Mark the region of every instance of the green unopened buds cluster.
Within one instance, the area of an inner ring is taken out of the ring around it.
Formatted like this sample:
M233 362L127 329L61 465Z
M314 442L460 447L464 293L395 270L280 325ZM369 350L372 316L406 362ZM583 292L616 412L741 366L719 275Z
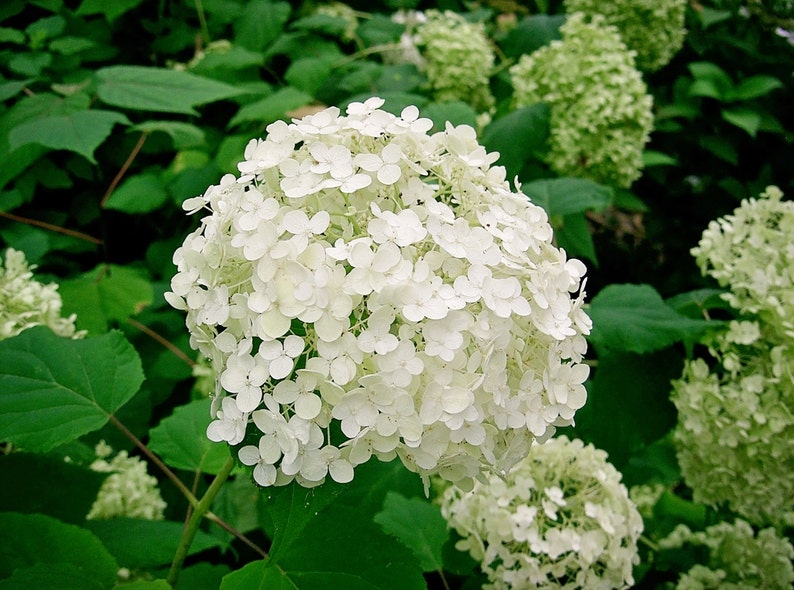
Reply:
M546 212L507 184L504 168L491 166L497 157L478 144L472 127L448 125L444 131L428 135L432 123L410 105L398 117L380 109L384 100L373 98L347 106L346 116L334 107L292 122L271 123L266 139L251 141L239 166L241 177L228 176L184 205L190 212L209 211L173 257L178 269L166 298L186 313L192 344L213 362L224 396L215 399L208 437L237 446L239 460L253 467L253 478L263 487L295 480L305 486L319 485L329 474L338 483L352 480L355 467L375 457L386 461L398 456L409 469L468 486L484 472L505 472L525 454L534 440L551 437L557 426L568 425L586 400L587 365L582 363L591 322L582 309L584 265L554 246Z
M528 455L510 473L506 479L493 475L484 482L477 482L470 493L451 487L447 489L441 498L442 514L463 538L457 548L468 551L475 560L480 561L490 583L484 587L495 590L556 589L560 588L605 589L625 588L633 583L632 566L638 563L637 541L643 529L642 518L630 500L620 474L607 460L606 453L577 439L571 440L562 436L532 447Z
M616 28L608 25L602 16L596 14L588 19L583 13L573 13L560 30L562 37L528 55L523 55L517 64L510 69L516 106L526 106L541 102L548 103L551 108L549 150L546 160L550 167L560 175L582 177L611 186L627 188L639 177L643 165L642 153L653 126L652 99L635 65L632 53L626 48Z
M36 280L33 273L36 267L28 264L23 252L8 247L5 253L5 265L0 257L0 340L12 337L29 328L39 325L44 325L60 336L74 338L82 337L85 333L76 331L74 322L77 317L73 314L68 317L61 317L62 300L56 283L44 284Z

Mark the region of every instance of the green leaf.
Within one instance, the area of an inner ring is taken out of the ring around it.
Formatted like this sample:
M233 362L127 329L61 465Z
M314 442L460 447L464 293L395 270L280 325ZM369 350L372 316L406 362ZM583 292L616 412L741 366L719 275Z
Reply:
M107 474L99 473L65 462L62 458L25 453L13 453L9 455L0 456L0 479L5 483L0 488L0 509L28 514L33 513L45 514L67 523L82 524L92 505ZM57 487L52 485L52 481L58 481Z
M738 152L736 148L732 143L728 142L722 137L708 135L698 138L698 144L703 148L722 160L734 165L738 165Z
M63 523L51 517L37 514L26 515L10 512L0 513L0 564L0 579L9 577L17 569L38 566L37 571L42 572L44 565L49 566L69 565L87 578L95 581L100 589L110 587L115 581L118 567L113 558L93 534L76 526ZM61 586L37 586L41 588L62 587Z
M375 82L375 86L379 94L386 92L410 92L418 88L428 80L420 73L414 64L394 64L392 65L386 65L381 68L380 74Z
M687 66L695 80L689 89L689 96L702 96L714 98L718 100L725 100L727 95L733 88L733 83L729 75L717 65L710 62L693 62Z
M84 0L75 14L84 16L96 14L104 14L109 23L115 21L118 17L127 12L140 5L143 0L113 0L111 3L106 0Z
M211 420L209 399L195 401L175 409L172 415L162 420L159 425L150 431L150 448L162 458L167 465L180 469L216 474L220 471L229 458L229 447L224 443L214 443L207 438L206 430Z
M776 77L764 75L757 75L743 80L727 95L726 100L732 101L747 100L763 96L771 92L776 89L783 87L783 83Z
M456 125L468 125L476 129L477 127L477 112L469 105L461 101L450 101L452 102L434 103L430 103L423 108L421 115L434 121L433 131L444 131L446 122Z
M252 121L265 125L282 118L290 111L310 103L314 99L308 94L295 88L287 86L260 100L242 107L229 123L230 128L245 122Z
M413 552L425 572L443 570L442 547L450 536L447 524L438 506L420 498L406 498L398 493L390 492L386 496L383 510L374 516L374 521L380 525L386 533L394 536Z
M168 521L153 521L141 519L115 518L108 520L93 520L86 523L86 528L99 538L122 567L145 569L165 565L171 562L181 538L185 523ZM221 545L220 540L199 530L189 549L190 555Z
M633 352L640 354L662 349L682 340L697 338L714 324L707 321L691 319L678 313L664 302L660 295L650 285L615 284L605 287L591 302L588 312L593 322L593 329L589 340L599 348Z
M626 189L616 189L614 192L613 205L617 208L633 212L648 212L648 207L637 195Z
M201 146L206 143L206 137L204 131L195 125L177 121L152 120L141 123L130 128L130 130L140 131L149 133L156 132L163 132L170 136L173 142L173 146L177 150Z
M130 125L129 121L122 113L93 109L73 112L64 115L39 118L14 127L8 135L9 147L12 151L28 144L38 144L55 150L62 149L72 151L82 155L93 163L97 163L92 153L110 134L115 124Z
M166 202L168 195L158 174L148 172L129 177L120 184L105 203L105 208L132 214L148 213L156 210Z
M303 58L295 61L290 65L285 74L284 78L289 85L311 96L315 96L331 75L333 68L334 59Z
M728 109L723 109L721 115L724 120L746 131L751 137L755 137L760 127L762 121L762 117L760 113L752 109L743 107L735 107Z
M642 155L643 161L643 165L646 167L674 165L678 165L678 161L674 158L664 153L652 150L645 150Z
M546 142L549 131L549 121L550 111L548 105L541 102L533 105L514 110L505 116L494 121L485 128L482 134L481 143L490 152L494 151L499 152L500 157L497 163L504 166L507 171L507 177L512 179L520 173L521 169L528 160L546 149Z
M607 452L612 463L620 470L632 455L663 436L673 427L676 421L676 411L669 398L671 380L680 377L684 359L673 348L643 355L620 352L599 353L598 365L590 381L587 404L576 413L576 431L582 438Z
M179 575L179 584L180 588L192 590L218 590L221 584L222 578L231 572L229 567L225 565L216 565L203 561L191 566L184 568ZM124 587L118 590L128 590Z
M143 272L133 268L114 265L102 265L74 279L63 280L58 288L63 301L63 310L65 314L75 313L77 317L76 325L93 333L104 333L112 323L124 322L131 316L136 314L153 302L152 286Z
M555 236L559 246L564 249L570 256L577 257L583 257L588 259L598 266L598 261L595 246L587 220L583 212L567 215L562 218L562 223L555 227Z
M26 80L17 80L0 83L0 103L16 95L32 82L31 78Z
M73 340L56 336L48 328L40 326L25 331L17 336L0 342L0 428L5 442L11 442L28 451L45 452L104 426L115 412L131 399L138 390L144 378L140 360L134 349L120 332L115 331L83 340Z
M49 46L50 50L54 51L63 55L72 55L92 48L96 46L95 42L89 39L78 37L69 36L56 39L51 42Z
M528 196L532 202L544 208L550 216L562 216L589 210L601 211L611 203L613 192L611 188L586 179L572 178L558 178L534 181L522 185L522 192Z
M159 579L155 580L139 580L124 584L113 588L120 588L123 590L173 590L172 586L164 579ZM188 587L184 582L181 575L180 577L180 582L184 587Z
M246 49L257 52L262 51L276 39L283 30L289 18L291 11L290 5L285 2L273 2L269 0L254 0L246 4L243 13L235 23L234 28L234 41Z
M730 19L733 15L732 11L728 10L720 10L698 5L698 9L696 11L699 17L704 30L712 26L713 25Z
M4 27L0 27L0 43L9 43L19 45L24 45L26 40L25 34L17 29Z
M96 75L98 80L97 93L100 99L107 104L128 109L190 114L198 114L193 107L199 105L226 99L244 93L244 91L227 84L181 71L150 67L134 66L111 66L97 70Z
M679 294L666 300L667 304L679 313L697 319L702 319L707 311L715 309L730 310L731 306L722 296L726 291L719 289L703 288Z
M530 54L543 46L548 45L551 41L561 39L560 27L565 21L565 15L545 15L539 14L526 17L519 22L508 34L500 45L508 58L517 58L523 54Z
M23 590L56 588L60 590L104 590L108 587L100 582L94 575L68 563L40 563L27 567L16 568L10 577L0 580L0 590Z

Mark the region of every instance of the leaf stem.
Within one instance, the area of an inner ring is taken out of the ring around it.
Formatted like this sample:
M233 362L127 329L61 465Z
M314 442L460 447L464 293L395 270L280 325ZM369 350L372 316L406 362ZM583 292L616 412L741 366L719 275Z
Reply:
M204 495L195 507L193 512L183 532L167 578L168 583L175 588L177 584L180 571L197 532L202 519L209 511L210 505L219 492L231 472L234 465L234 461L231 456L212 482Z
M143 146L149 133L148 131L143 131L138 141L130 153L128 157L112 181L104 195L100 203L100 208L104 209L108 200L126 173L132 163Z
M210 43L210 37L205 14L202 1L200 0L194 0L194 2L196 9L200 25L202 39L205 46Z
M16 215L8 212L0 211L0 216L11 220L45 229L66 235L98 245L103 244L102 240L81 232L65 228L41 221Z
M194 367L196 363L175 345L147 326L131 317L126 320L133 326L156 341L167 349L189 366Z

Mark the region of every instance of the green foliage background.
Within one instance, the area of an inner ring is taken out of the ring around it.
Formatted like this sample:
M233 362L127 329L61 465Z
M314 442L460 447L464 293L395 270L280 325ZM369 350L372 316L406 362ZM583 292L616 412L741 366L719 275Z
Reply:
M692 502L679 474L669 436L676 419L669 386L700 337L729 318L713 284L701 277L689 253L708 223L772 183L792 195L794 48L758 13L741 14L739 1L713 0L690 4L686 45L669 65L645 78L655 102L656 127L645 154L646 172L627 192L580 179L555 178L542 161L549 121L545 104L513 110L507 65L555 38L563 19L558 2L481 2L389 0L350 3L366 14L351 31L345 19L313 13L319 3L266 0L3 0L0 13L0 246L23 250L42 280L59 282L66 314L77 313L77 326L90 334L85 341L62 340L40 327L0 343L0 438L10 453L0 456L0 588L169 588L165 578L183 533L182 523L217 474L227 469L228 449L205 440L209 406L193 375L196 361L181 316L162 299L174 270L170 256L193 226L179 205L235 169L246 143L274 120L304 115L319 105L340 105L378 94L392 112L414 103L442 129L445 121L477 125L478 114L464 102L434 103L424 77L414 66L384 64L377 47L398 40L403 28L387 18L397 8L444 8L487 23L501 60L490 82L498 105L490 123L479 129L481 141L523 185L523 191L550 213L560 246L588 262L593 373L588 404L577 416L576 435L606 450L628 485L658 481L669 487L648 529L666 531L679 521L700 528L725 516ZM473 562L453 550L454 539L416 477L397 464L363 465L351 485L326 484L312 491L293 486L258 492L243 469L235 470L192 542L179 582L182 588L395 588L479 587L482 581ZM84 520L103 477L89 470L92 445L102 438L118 449L134 450L133 438L145 442L189 491L191 500L153 464L168 504L165 522ZM674 577L668 566L645 561L637 570L638 587L657 588ZM132 571L131 582L117 579L119 567ZM221 520L246 537L250 544L217 524Z

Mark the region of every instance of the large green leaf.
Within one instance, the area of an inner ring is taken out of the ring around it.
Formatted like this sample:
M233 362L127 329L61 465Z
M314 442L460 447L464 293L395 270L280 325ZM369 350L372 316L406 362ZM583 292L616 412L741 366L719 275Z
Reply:
M279 36L288 20L291 12L290 4L286 2L273 2L269 0L254 0L247 3L243 13L234 25L234 41L246 49L258 52L263 50Z
M13 453L9 455L0 456L0 479L5 483L0 488L0 510L11 511L30 514L35 513L46 514L67 523L82 524L98 494L99 489L108 474L99 473L65 462L62 458L28 453ZM57 487L52 485L52 481L58 481Z
M588 312L593 322L593 329L589 339L600 349L609 349L632 352L640 354L662 349L676 342L696 338L714 325L708 321L692 319L678 313L664 302L660 295L649 285L616 284L607 286L591 301Z
M98 79L97 94L102 101L113 106L137 110L192 114L196 114L195 106L225 99L242 94L243 90L227 84L181 71L160 68L137 66L111 66L97 70L96 75Z
M748 100L766 95L776 89L783 87L783 83L776 77L764 75L756 75L743 80L727 93L726 100L733 101Z
M113 0L111 3L106 0L84 0L76 12L77 15L83 15L104 14L108 21L112 22L120 16L138 6L144 0Z
M0 342L0 438L29 451L44 452L102 427L116 411L135 395L143 380L143 373L138 355L121 333L115 331L84 340L73 340L56 336L48 328L39 326L25 331L20 335Z
M533 181L522 185L522 190L530 199L534 203L544 208L550 216L565 215L591 210L600 211L607 207L611 202L613 194L612 189L589 180L576 178L560 178Z
M93 333L103 333L115 322L123 322L152 303L153 293L151 284L146 278L144 273L132 268L114 265L101 265L95 269L76 278L62 281L59 288L63 301L63 309L65 314L76 313L78 327L88 330Z
M96 149L110 134L115 124L130 125L129 121L122 113L95 109L71 112L63 115L38 118L19 125L13 128L8 135L9 149L13 151L28 144L37 144L55 150L61 149L75 152L85 157L92 163L96 163L93 153Z
M543 103L537 103L533 105L515 110L503 117L495 120L485 128L481 138L481 142L489 152L495 151L500 153L500 157L497 163L504 166L507 171L507 177L511 179L518 175L526 162L531 158L544 151L549 130L549 107Z
M285 116L287 112L310 103L313 99L310 95L295 88L287 86L262 99L242 107L229 123L229 128L248 121L255 121L263 125L270 123Z
M10 577L0 580L0 590L23 590L56 588L60 590L104 590L109 587L104 584L89 572L79 568L69 563L39 563L34 565L15 569Z
M146 172L128 178L120 185L115 190L105 204L105 208L117 210L127 213L136 214L149 213L159 208L169 198L159 174L152 172Z
M148 568L165 565L172 561L184 529L184 523L168 521L155 521L126 518L115 518L108 520L93 520L86 523L87 528L100 539L121 566L132 568ZM199 530L189 549L189 555L220 545L220 540Z
M394 536L413 552L419 561L422 568L426 572L443 570L442 548L450 536L446 521L442 515L439 507L422 498L406 498L399 493L389 492L385 499L383 510L374 516L374 521L380 525L386 533Z
M214 443L207 438L206 429L210 422L210 399L195 401L175 409L172 415L162 420L159 425L150 431L150 448L159 455L169 466L185 470L216 474L220 471L229 458L229 448L225 443Z
M204 131L198 127L187 123L176 121L152 120L132 126L131 130L138 130L150 133L158 131L165 133L170 136L176 149L182 149L201 146L205 144L206 138Z
M63 523L51 517L38 514L22 514L10 512L0 513L0 579L9 577L15 570L36 567L36 572L42 572L51 566L56 567L63 565L71 566L71 570L90 580L94 580L99 588L109 588L115 581L118 567L114 559L92 533L76 526ZM57 586L28 586L30 588L61 587Z
M517 58L524 54L529 54L554 40L561 38L560 27L565 21L565 15L551 15L536 14L524 18L510 31L500 45L507 57L512 58Z

